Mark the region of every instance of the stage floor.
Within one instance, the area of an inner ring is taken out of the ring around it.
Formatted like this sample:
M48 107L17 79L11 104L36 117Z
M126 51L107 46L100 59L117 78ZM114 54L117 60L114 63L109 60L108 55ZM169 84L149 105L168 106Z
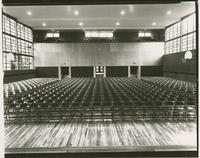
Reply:
M188 151L197 151L197 126L196 122L144 122L107 122L102 123L98 122L94 123L77 123L73 122L69 123L41 123L5 124L5 153L13 153L56 152L92 152L99 151L97 152L116 151L161 151L165 150L170 151L175 151L179 150Z

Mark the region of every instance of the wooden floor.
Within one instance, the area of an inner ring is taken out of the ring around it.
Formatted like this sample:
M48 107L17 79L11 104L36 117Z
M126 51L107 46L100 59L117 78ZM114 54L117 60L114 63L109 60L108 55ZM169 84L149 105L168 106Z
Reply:
M88 123L76 123L46 123L38 124L40 123L12 124L5 124L5 143L6 151L12 151L12 149L21 149L28 150L32 148L37 149L54 148L79 148L96 147L100 148L115 147L133 147L152 146L156 147L173 146L189 146L195 149L197 141L196 130L196 122L132 122L122 123L118 122L114 123Z

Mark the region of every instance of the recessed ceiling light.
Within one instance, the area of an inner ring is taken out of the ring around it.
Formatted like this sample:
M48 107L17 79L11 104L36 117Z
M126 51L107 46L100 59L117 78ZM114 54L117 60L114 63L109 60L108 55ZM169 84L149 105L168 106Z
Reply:
M170 15L172 13L169 9L166 13L168 15Z
M125 11L123 10L119 13L122 15L126 14L125 13Z
M74 10L74 15L78 16L79 15L79 11L77 9L75 12Z
M46 22L45 24L43 21L42 26L46 26Z
M80 21L79 26L83 26L84 25L82 21L81 23Z
M153 22L152 25L155 26L156 24L156 22Z
M27 11L27 15L31 16L32 14L32 12L31 11Z
M116 26L119 26L121 24L118 22L116 22Z

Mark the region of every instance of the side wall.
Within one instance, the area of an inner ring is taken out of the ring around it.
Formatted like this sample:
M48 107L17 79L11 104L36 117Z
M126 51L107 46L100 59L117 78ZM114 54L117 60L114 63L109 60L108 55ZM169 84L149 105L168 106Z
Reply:
M176 79L180 79L183 80L196 82L197 80L197 63L196 52L194 51L191 53L193 54L193 58L189 60L187 59L186 61L182 60L184 59L185 52L170 54L164 55L163 60L163 75L167 77L171 77Z

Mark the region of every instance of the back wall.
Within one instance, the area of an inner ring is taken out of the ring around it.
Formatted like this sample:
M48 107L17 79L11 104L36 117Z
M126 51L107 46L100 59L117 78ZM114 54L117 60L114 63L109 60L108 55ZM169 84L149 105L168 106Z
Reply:
M35 67L62 66L93 66L97 65L116 66L140 65L145 66L149 66L162 65L162 58L164 54L164 42L136 42L132 43L35 43L34 45L35 53L34 51L35 59Z

